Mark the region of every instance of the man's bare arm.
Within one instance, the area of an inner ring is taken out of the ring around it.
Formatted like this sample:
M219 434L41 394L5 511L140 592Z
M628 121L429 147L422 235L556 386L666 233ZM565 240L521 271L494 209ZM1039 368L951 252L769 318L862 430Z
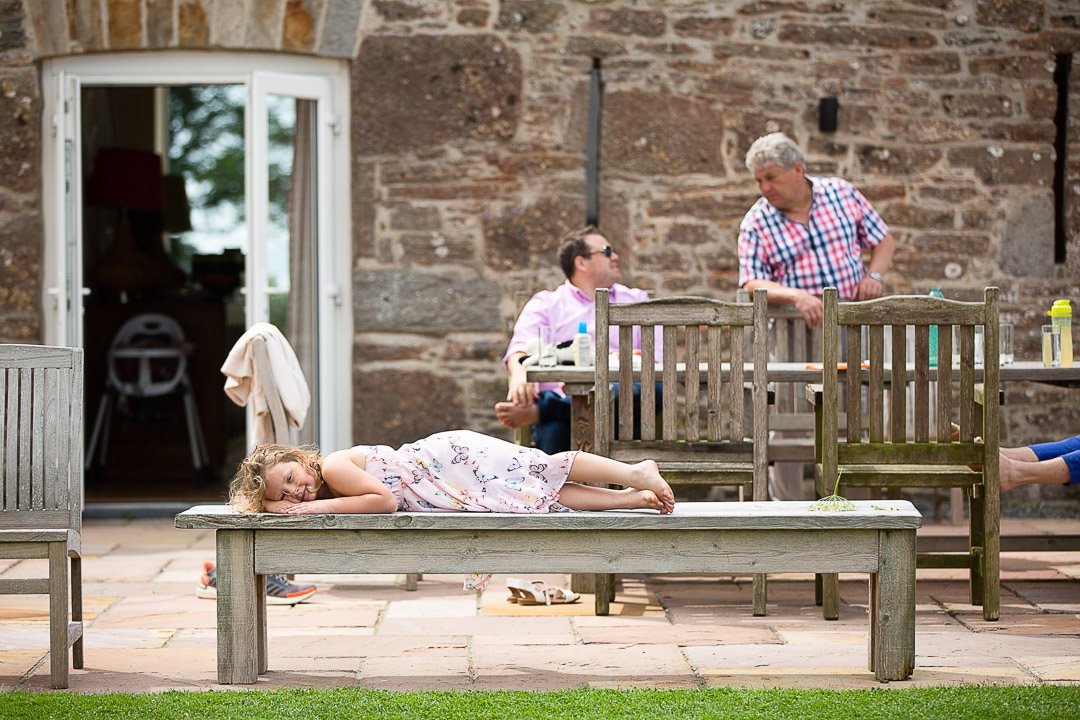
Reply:
M820 298L800 289L783 286L773 281L761 279L751 279L743 286L752 293L756 288L763 288L767 290L768 301L772 304L793 304L802 315L808 326L813 327L820 327L823 322L823 304Z

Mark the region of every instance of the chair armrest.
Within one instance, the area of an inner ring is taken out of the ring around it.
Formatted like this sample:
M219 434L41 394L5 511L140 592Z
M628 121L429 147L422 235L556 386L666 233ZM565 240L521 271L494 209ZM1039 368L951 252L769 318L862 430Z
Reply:
M817 383L807 383L805 390L806 400L812 405L816 405L820 404L821 396L823 392L823 384Z

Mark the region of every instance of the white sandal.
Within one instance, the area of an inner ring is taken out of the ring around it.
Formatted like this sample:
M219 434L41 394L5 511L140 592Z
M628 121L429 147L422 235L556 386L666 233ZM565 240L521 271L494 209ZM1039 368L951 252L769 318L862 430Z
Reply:
M581 599L579 595L568 589L548 586L541 581L537 580L529 582L514 578L507 578L507 585L516 598L516 602L521 605L545 605L574 603Z

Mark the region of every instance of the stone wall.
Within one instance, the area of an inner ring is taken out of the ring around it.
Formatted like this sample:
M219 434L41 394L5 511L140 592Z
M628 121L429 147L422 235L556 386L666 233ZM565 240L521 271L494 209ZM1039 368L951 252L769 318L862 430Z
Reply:
M1035 356L1036 328L1054 297L1080 298L1080 61L1071 73L1066 204L1068 240L1066 265L1053 263L1055 56L1080 51L1080 9L1073 0L765 0L721 3L710 0L371 0L0 0L0 340L40 338L40 103L36 58L104 50L178 48L267 50L352 58L355 433L358 441L394 443L453 425L500 433L490 408L506 391L500 360L512 320L514 291L552 287L563 280L552 258L560 235L584 221L584 170L589 70L598 58L604 81L599 193L602 230L619 246L626 281L661 294L690 293L730 298L737 283L736 237L739 220L758 194L741 160L750 142L764 132L783 129L806 147L811 172L845 176L862 189L890 224L899 244L888 291L923 293L940 284L948 297L974 299L988 283L1002 287L1004 313L1017 325L1018 357ZM1078 394L1034 387L1009 389L1002 438L1017 444L1080 426ZM819 98L838 97L838 130L824 134L816 124Z

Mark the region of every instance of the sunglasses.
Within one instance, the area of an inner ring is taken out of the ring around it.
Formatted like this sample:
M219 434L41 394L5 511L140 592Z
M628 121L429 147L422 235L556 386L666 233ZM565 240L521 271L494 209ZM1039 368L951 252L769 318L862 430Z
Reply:
M609 244L597 250L590 251L581 255L583 257L588 258L596 254L601 254L610 259L616 252L615 248Z

